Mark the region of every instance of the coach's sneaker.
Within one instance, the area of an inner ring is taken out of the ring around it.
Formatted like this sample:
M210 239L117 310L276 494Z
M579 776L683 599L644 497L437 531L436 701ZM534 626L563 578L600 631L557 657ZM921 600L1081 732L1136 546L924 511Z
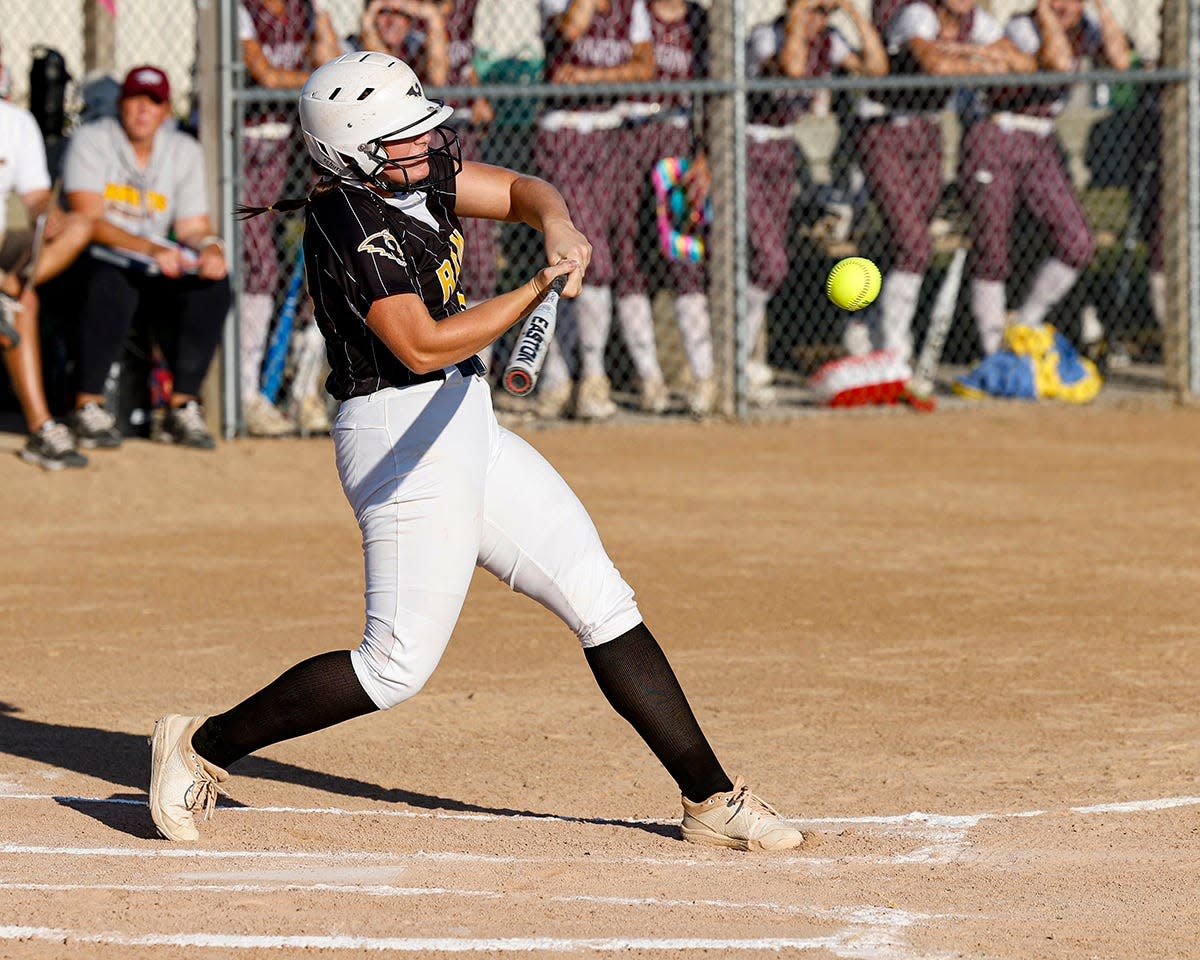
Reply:
M99 403L92 401L85 404L68 415L68 423L74 434L79 446L86 449L95 448L115 448L120 446L123 441L123 436L117 428L115 417L106 411Z
M153 821L161 836L178 842L195 841L199 836L193 814L203 807L205 820L210 819L219 794L228 795L218 784L228 779L228 772L201 758L192 748L191 737L207 718L167 715L156 722L150 741L152 749L149 806Z
M192 448L210 450L215 448L215 440L208 431L202 407L196 400L190 400L170 410L164 419L157 438L160 442L173 443Z
M801 845L805 839L803 833L782 819L776 810L752 793L739 775L735 780L732 791L717 793L700 802L693 802L683 797L682 802L684 813L681 830L683 839L689 842L751 851L792 849Z
M81 468L87 466L88 460L77 452L72 434L68 428L63 424L51 419L30 436L20 454L21 458L27 462L35 464L48 471L55 471L67 468Z
M575 418L586 420L602 420L610 418L617 413L618 408L611 398L610 384L608 378L603 375L587 376L579 381L575 404Z

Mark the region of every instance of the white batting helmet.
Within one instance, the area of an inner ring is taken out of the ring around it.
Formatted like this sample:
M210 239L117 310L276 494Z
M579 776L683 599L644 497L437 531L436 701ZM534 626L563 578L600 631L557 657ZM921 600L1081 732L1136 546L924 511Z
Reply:
M383 169L401 164L388 158L382 144L387 141L410 138L438 128L452 114L454 109L425 96L420 79L403 60L379 52L361 52L343 55L319 67L309 77L300 94L299 115L307 149L317 164L340 178L370 181L382 187L392 187L378 176ZM454 159L451 149L455 139L453 132L444 129L441 146L429 150L427 156L442 153Z

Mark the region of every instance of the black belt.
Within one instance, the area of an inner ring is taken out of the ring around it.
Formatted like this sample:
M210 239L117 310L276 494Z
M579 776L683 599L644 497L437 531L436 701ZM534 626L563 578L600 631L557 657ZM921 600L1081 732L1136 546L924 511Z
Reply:
M481 360L476 355L459 362L453 365L465 379L473 375L486 375L486 370ZM401 384L394 384L398 387L404 387L421 383L440 381L445 380L446 372L443 367L424 374L412 374L411 379Z

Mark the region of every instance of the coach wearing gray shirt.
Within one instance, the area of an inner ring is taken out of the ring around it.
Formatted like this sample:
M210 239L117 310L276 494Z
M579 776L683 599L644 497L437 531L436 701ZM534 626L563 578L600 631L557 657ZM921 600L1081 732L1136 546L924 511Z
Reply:
M69 207L90 217L95 227L87 265L86 297L81 313L77 363L78 395L71 421L81 447L116 447L123 440L112 414L103 407L104 382L112 364L119 356L135 316L148 318L174 378L173 397L160 439L206 449L214 447L197 396L216 349L231 300L223 242L214 234L208 210L203 153L196 139L178 130L169 118L169 82L158 67L142 66L132 69L123 81L116 119L108 117L83 125L71 138L64 166L64 189Z

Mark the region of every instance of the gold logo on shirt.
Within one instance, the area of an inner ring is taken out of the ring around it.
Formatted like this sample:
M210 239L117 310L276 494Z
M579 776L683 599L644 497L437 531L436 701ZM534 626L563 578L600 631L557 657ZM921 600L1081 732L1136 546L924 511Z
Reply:
M365 252L384 257L393 261L403 267L407 267L407 261L397 241L388 229L384 229L365 238L357 248L357 252ZM379 241L378 246L374 241Z

